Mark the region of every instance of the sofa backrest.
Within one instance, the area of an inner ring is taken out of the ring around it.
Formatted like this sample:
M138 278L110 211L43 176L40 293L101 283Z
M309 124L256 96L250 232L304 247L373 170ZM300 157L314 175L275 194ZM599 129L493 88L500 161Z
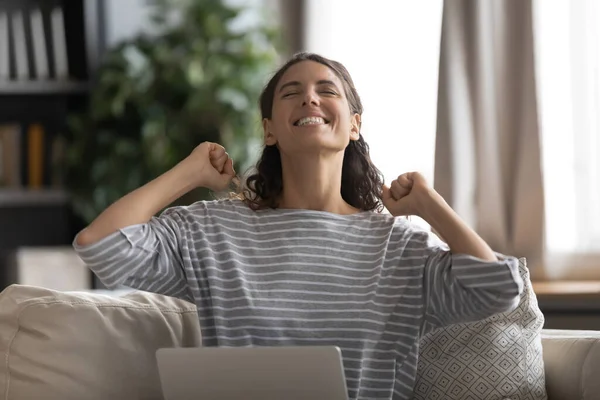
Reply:
M600 331L556 330L544 330L542 334L548 400L591 400L600 398Z
M117 297L81 292L60 292L32 286L12 285L0 293L0 354L3 360L0 364L0 399L113 399L163 399L155 359L155 351L162 347L196 347L201 345L201 334L195 305L181 300L155 294L136 292Z

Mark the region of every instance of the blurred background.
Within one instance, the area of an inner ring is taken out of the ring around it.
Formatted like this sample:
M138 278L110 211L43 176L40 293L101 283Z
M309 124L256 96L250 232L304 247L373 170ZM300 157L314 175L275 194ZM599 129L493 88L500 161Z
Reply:
M349 69L365 107L362 133L387 183L406 171L420 170L463 218L498 252L526 258L548 329L600 329L600 235L600 30L600 10L596 0L430 0L423 2L403 0L47 0L0 0L0 283L3 288L12 283L31 284L63 290L98 290L102 289L69 248L75 234L112 202L173 166L204 140L225 144L240 171L251 167L260 153L262 136L257 100L264 83L286 58L298 51L313 51L343 63ZM178 202L185 203L211 196L199 189Z

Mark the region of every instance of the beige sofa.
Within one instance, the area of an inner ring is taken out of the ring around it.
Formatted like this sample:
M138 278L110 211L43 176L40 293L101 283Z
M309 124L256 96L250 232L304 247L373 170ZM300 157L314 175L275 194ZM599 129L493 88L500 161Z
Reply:
M180 300L143 292L136 292L117 297L95 293L75 292L60 292L30 286L12 285L0 293L0 400L35 399L113 399L162 399L155 361L155 349L162 347L191 347L201 345L201 337L195 305ZM600 399L600 332L568 331L544 331L543 340L547 387L550 400Z

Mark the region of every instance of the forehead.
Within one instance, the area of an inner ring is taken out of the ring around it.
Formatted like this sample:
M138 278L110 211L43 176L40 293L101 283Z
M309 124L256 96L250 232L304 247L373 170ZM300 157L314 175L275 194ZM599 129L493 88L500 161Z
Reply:
M317 62L306 60L293 65L285 72L278 83L276 90L288 82L297 81L303 84L307 84L314 83L321 80L329 80L334 82L337 86L342 87L341 81L335 72L327 66Z

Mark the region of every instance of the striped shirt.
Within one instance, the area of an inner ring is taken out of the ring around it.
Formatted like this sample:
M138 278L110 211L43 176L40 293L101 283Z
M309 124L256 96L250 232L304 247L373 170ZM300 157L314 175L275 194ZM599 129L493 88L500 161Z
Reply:
M121 285L185 299L197 305L204 346L334 345L341 348L349 399L407 399L411 397L417 371L419 337L435 328L458 322L478 320L516 307L523 286L516 258L499 255L499 262L485 262L471 256L452 254L446 244L428 231L416 227L405 219L374 212L340 215L320 211L272 209L253 211L239 200L200 201L189 206L170 208L147 223L126 227L94 244L84 247L73 244L80 257L108 288Z

